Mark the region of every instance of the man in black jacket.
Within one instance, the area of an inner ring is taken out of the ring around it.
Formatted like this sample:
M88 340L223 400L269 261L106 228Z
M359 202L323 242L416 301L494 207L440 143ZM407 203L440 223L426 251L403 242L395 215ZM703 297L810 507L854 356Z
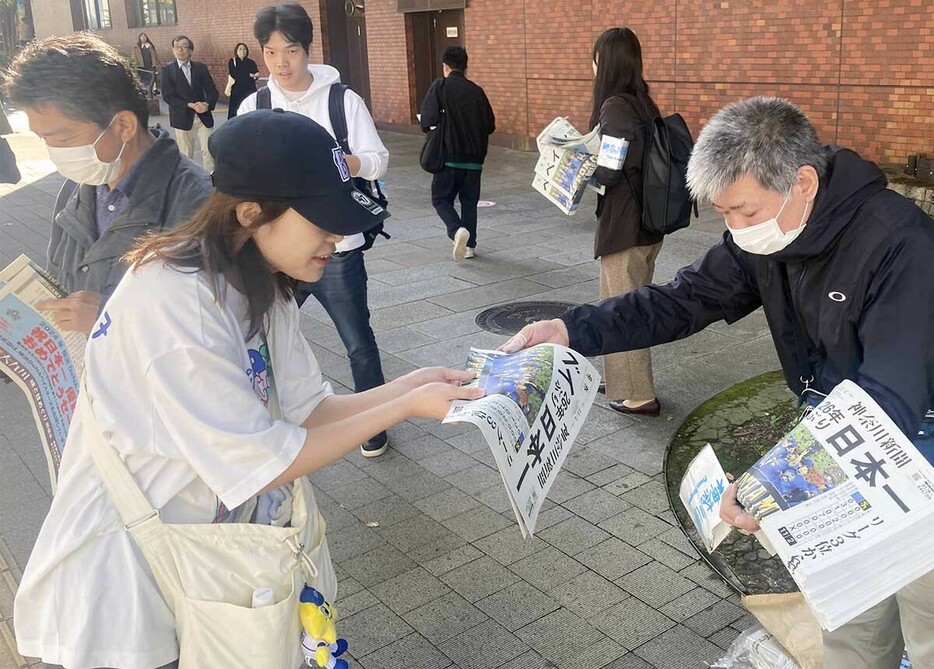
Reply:
M128 268L121 259L142 236L167 229L186 221L208 198L212 190L209 174L183 156L165 130L149 131L148 103L135 73L112 46L87 33L76 33L33 41L13 62L5 78L6 99L26 113L31 129L46 143L51 161L66 180L53 211L46 269L71 294L45 304L62 330L90 333L102 307Z
M934 423L926 417L934 395L934 222L910 201L889 190L879 168L845 148L820 146L812 125L798 107L785 100L759 97L733 103L716 114L700 134L689 163L688 184L696 198L709 200L724 217L727 228L722 240L693 265L683 269L666 285L650 286L594 304L570 308L561 318L529 325L502 347L508 351L548 341L568 345L586 356L647 348L689 336L718 321L734 322L762 306L790 389L812 404L846 378L855 382L875 400L929 461L934 462ZM826 669L897 669L905 642L915 665L934 668L934 571L929 573L823 638ZM720 510L724 519L743 530L754 531L759 527L736 503L735 486L729 487Z
M441 122L441 115L445 114L444 135L444 169L434 175L432 183L432 204L445 224L449 238L454 241L453 256L455 262L474 257L477 240L477 205L480 195L482 166L487 153L489 135L495 131L495 116L486 95L480 86L468 80L464 73L467 67L468 55L462 46L447 47L443 55L444 78L433 82L423 103L420 121L423 131L427 132ZM460 200L461 212L459 216L454 206L455 197Z
M162 96L170 111L170 126L176 130L175 137L180 151L190 158L194 159L194 140L196 134L200 147L202 166L209 172L213 171L213 160L208 150L208 139L214 126L213 111L220 95L206 65L190 59L195 47L188 37L182 35L175 38L172 43L174 59L162 68Z

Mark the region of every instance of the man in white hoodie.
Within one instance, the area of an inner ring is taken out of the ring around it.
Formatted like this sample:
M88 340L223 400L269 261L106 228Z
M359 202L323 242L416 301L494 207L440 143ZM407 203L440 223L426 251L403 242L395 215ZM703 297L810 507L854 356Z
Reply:
M313 36L313 25L305 9L299 4L283 4L260 9L254 24L254 34L262 47L264 60L270 75L268 90L270 107L299 113L312 119L335 136L329 113L329 93L332 85L341 83L337 69L326 65L309 64L309 49ZM347 351L356 393L367 390L385 383L376 341L369 321L370 316L367 303L367 278L363 255L364 235L358 234L347 237L337 245L337 251L318 282L301 286L319 301L329 314ZM343 97L350 153L344 156L352 176L376 182L385 172L388 165L388 152L380 138L364 101L353 91L347 90ZM381 433L361 446L362 455L373 458L383 453L389 445L386 433ZM240 104L238 115L257 110L259 93L253 93Z

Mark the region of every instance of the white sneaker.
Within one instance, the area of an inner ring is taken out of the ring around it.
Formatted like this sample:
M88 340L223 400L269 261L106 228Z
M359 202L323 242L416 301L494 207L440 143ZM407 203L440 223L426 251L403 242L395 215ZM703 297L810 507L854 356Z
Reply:
M466 228L460 227L456 232L454 238L452 255L454 261L461 261L465 259L468 248L466 246L469 239L469 232Z
M465 253L465 259L472 259L476 257L475 250L472 248L467 247Z

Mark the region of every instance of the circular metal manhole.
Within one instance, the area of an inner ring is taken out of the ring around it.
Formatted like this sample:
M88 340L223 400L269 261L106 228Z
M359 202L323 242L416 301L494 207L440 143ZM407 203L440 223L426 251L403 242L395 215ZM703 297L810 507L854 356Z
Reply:
M576 305L571 303L554 301L530 301L502 304L485 310L477 315L475 320L476 324L486 331L499 334L512 335L516 333L525 326L536 321L557 318L568 308Z

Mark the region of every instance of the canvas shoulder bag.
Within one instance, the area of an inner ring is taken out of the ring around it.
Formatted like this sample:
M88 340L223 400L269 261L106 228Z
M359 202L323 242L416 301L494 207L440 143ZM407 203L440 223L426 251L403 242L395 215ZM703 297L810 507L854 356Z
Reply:
M175 617L180 669L224 666L229 669L255 669L259 667L296 668L303 665L299 597L306 582L333 602L336 596L336 580L325 536L325 522L318 511L311 486L305 477L299 477L293 485L291 526L281 527L243 523L203 524L170 524L164 523L98 425L84 380L78 400L93 418L91 451L106 489L126 528L145 558L167 604ZM264 586L273 589L275 605L251 608L253 590ZM274 420L282 415L274 394L270 402Z

